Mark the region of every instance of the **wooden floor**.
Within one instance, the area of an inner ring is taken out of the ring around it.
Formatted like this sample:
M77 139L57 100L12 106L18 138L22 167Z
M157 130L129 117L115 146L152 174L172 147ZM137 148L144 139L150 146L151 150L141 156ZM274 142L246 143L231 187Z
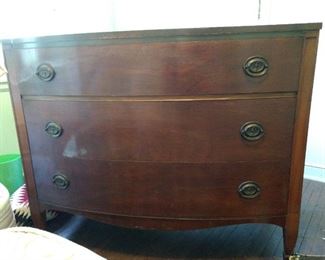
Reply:
M50 230L92 250L111 260L119 260L130 259L134 260L145 259L155 260L162 259L212 259L237 257L237 259L254 258L274 259L281 258L283 249L282 230L278 226L263 224L247 224L200 230L176 232L144 231L116 227L85 219L79 216L73 217L64 215L50 223ZM325 183L304 180L304 188L300 229L296 250L299 254L318 255L325 255Z

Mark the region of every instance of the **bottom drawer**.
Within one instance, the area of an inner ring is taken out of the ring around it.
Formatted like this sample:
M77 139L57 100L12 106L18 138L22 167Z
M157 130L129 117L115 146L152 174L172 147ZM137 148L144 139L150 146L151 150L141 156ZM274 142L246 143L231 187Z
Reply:
M276 161L271 162L247 163L186 164L176 163L121 162L97 161L91 161L76 159L64 159L59 162L48 163L46 158L33 158L39 200L44 203L73 209L119 215L160 217L173 218L201 218L210 219L224 217L240 217L282 215L286 213L288 191L289 163ZM238 191L242 188L242 194Z

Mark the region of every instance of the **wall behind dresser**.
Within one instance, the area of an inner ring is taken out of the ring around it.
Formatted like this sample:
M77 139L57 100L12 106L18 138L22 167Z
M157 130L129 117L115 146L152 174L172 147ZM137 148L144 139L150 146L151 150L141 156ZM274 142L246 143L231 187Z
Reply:
M325 100L325 73L323 72L325 69L325 33L323 28L320 33L317 61L315 74L314 85L311 109L309 129L305 166L305 178L317 180L325 182L325 140L324 136L325 130L325 121L324 117L325 105L324 98ZM288 0L284 1L278 0L262 0L262 19L265 24L282 23L316 22L323 22L323 27L325 22L325 14L323 6L324 2L323 0Z
M205 0L201 1L195 0L180 0L176 1L170 0L159 1L139 0L114 0L70 1L60 0L49 2L38 0L21 1L17 0L11 0L2 2L0 18L1 25L0 38L24 37L28 36L109 31L200 27L209 27L243 25L318 22L325 22L325 14L322 7L323 0L289 0L285 1L277 0L249 0L245 1L235 0L225 1ZM324 86L325 80L325 73L321 73L325 68L325 33L321 32L312 106L306 160L306 177L325 181L325 139L322 135L325 131L325 121L321 111L325 111L325 90ZM6 118L7 122L4 129L0 124L0 144L3 148L3 141L13 140L11 147L15 147L15 133L12 122L12 113L7 93L1 91L1 118ZM0 153L5 152L1 147ZM11 146L5 143L6 148ZM1 87L6 86L2 83Z

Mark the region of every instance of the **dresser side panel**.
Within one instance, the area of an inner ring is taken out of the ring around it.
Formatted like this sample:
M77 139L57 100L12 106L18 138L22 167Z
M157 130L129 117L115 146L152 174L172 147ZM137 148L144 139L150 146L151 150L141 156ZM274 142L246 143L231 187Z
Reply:
M13 53L12 54L13 50L9 48L4 49L4 54L6 66L9 72L8 77L9 81L9 85L12 103L14 111L15 121L17 130L19 146L22 159L24 172L24 176L27 186L29 202L33 223L36 227L41 228L45 228L45 222L43 214L41 211L33 171L32 160L31 156L27 128L26 130L25 117L23 107L21 100L21 94L18 86L12 78L11 72L15 66L15 61L12 57Z

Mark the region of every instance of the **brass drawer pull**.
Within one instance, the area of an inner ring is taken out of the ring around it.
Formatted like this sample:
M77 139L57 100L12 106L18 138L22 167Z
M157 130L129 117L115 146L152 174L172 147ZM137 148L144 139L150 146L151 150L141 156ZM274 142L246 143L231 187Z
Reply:
M255 141L261 139L264 135L264 131L263 127L260 123L256 122L247 122L241 127L240 132L242 138L248 141Z
M246 181L248 182L244 182L239 185L238 190L239 194L242 198L251 199L255 198L260 195L261 190L260 186L256 183L252 181Z
M64 190L68 188L70 183L66 176L65 176L61 174L58 174L54 175L52 179L52 183L59 189L60 189Z
M50 81L54 78L55 74L55 70L54 69L50 64L45 64L45 63L38 66L35 74L36 74L39 79L43 81Z
M48 122L45 127L45 132L50 136L54 138L57 138L62 135L63 131L62 127L58 124L54 122Z
M256 56L248 58L243 67L244 70L247 75L251 77L260 77L266 74L268 70L269 66L269 65L266 59L262 57L259 57Z

